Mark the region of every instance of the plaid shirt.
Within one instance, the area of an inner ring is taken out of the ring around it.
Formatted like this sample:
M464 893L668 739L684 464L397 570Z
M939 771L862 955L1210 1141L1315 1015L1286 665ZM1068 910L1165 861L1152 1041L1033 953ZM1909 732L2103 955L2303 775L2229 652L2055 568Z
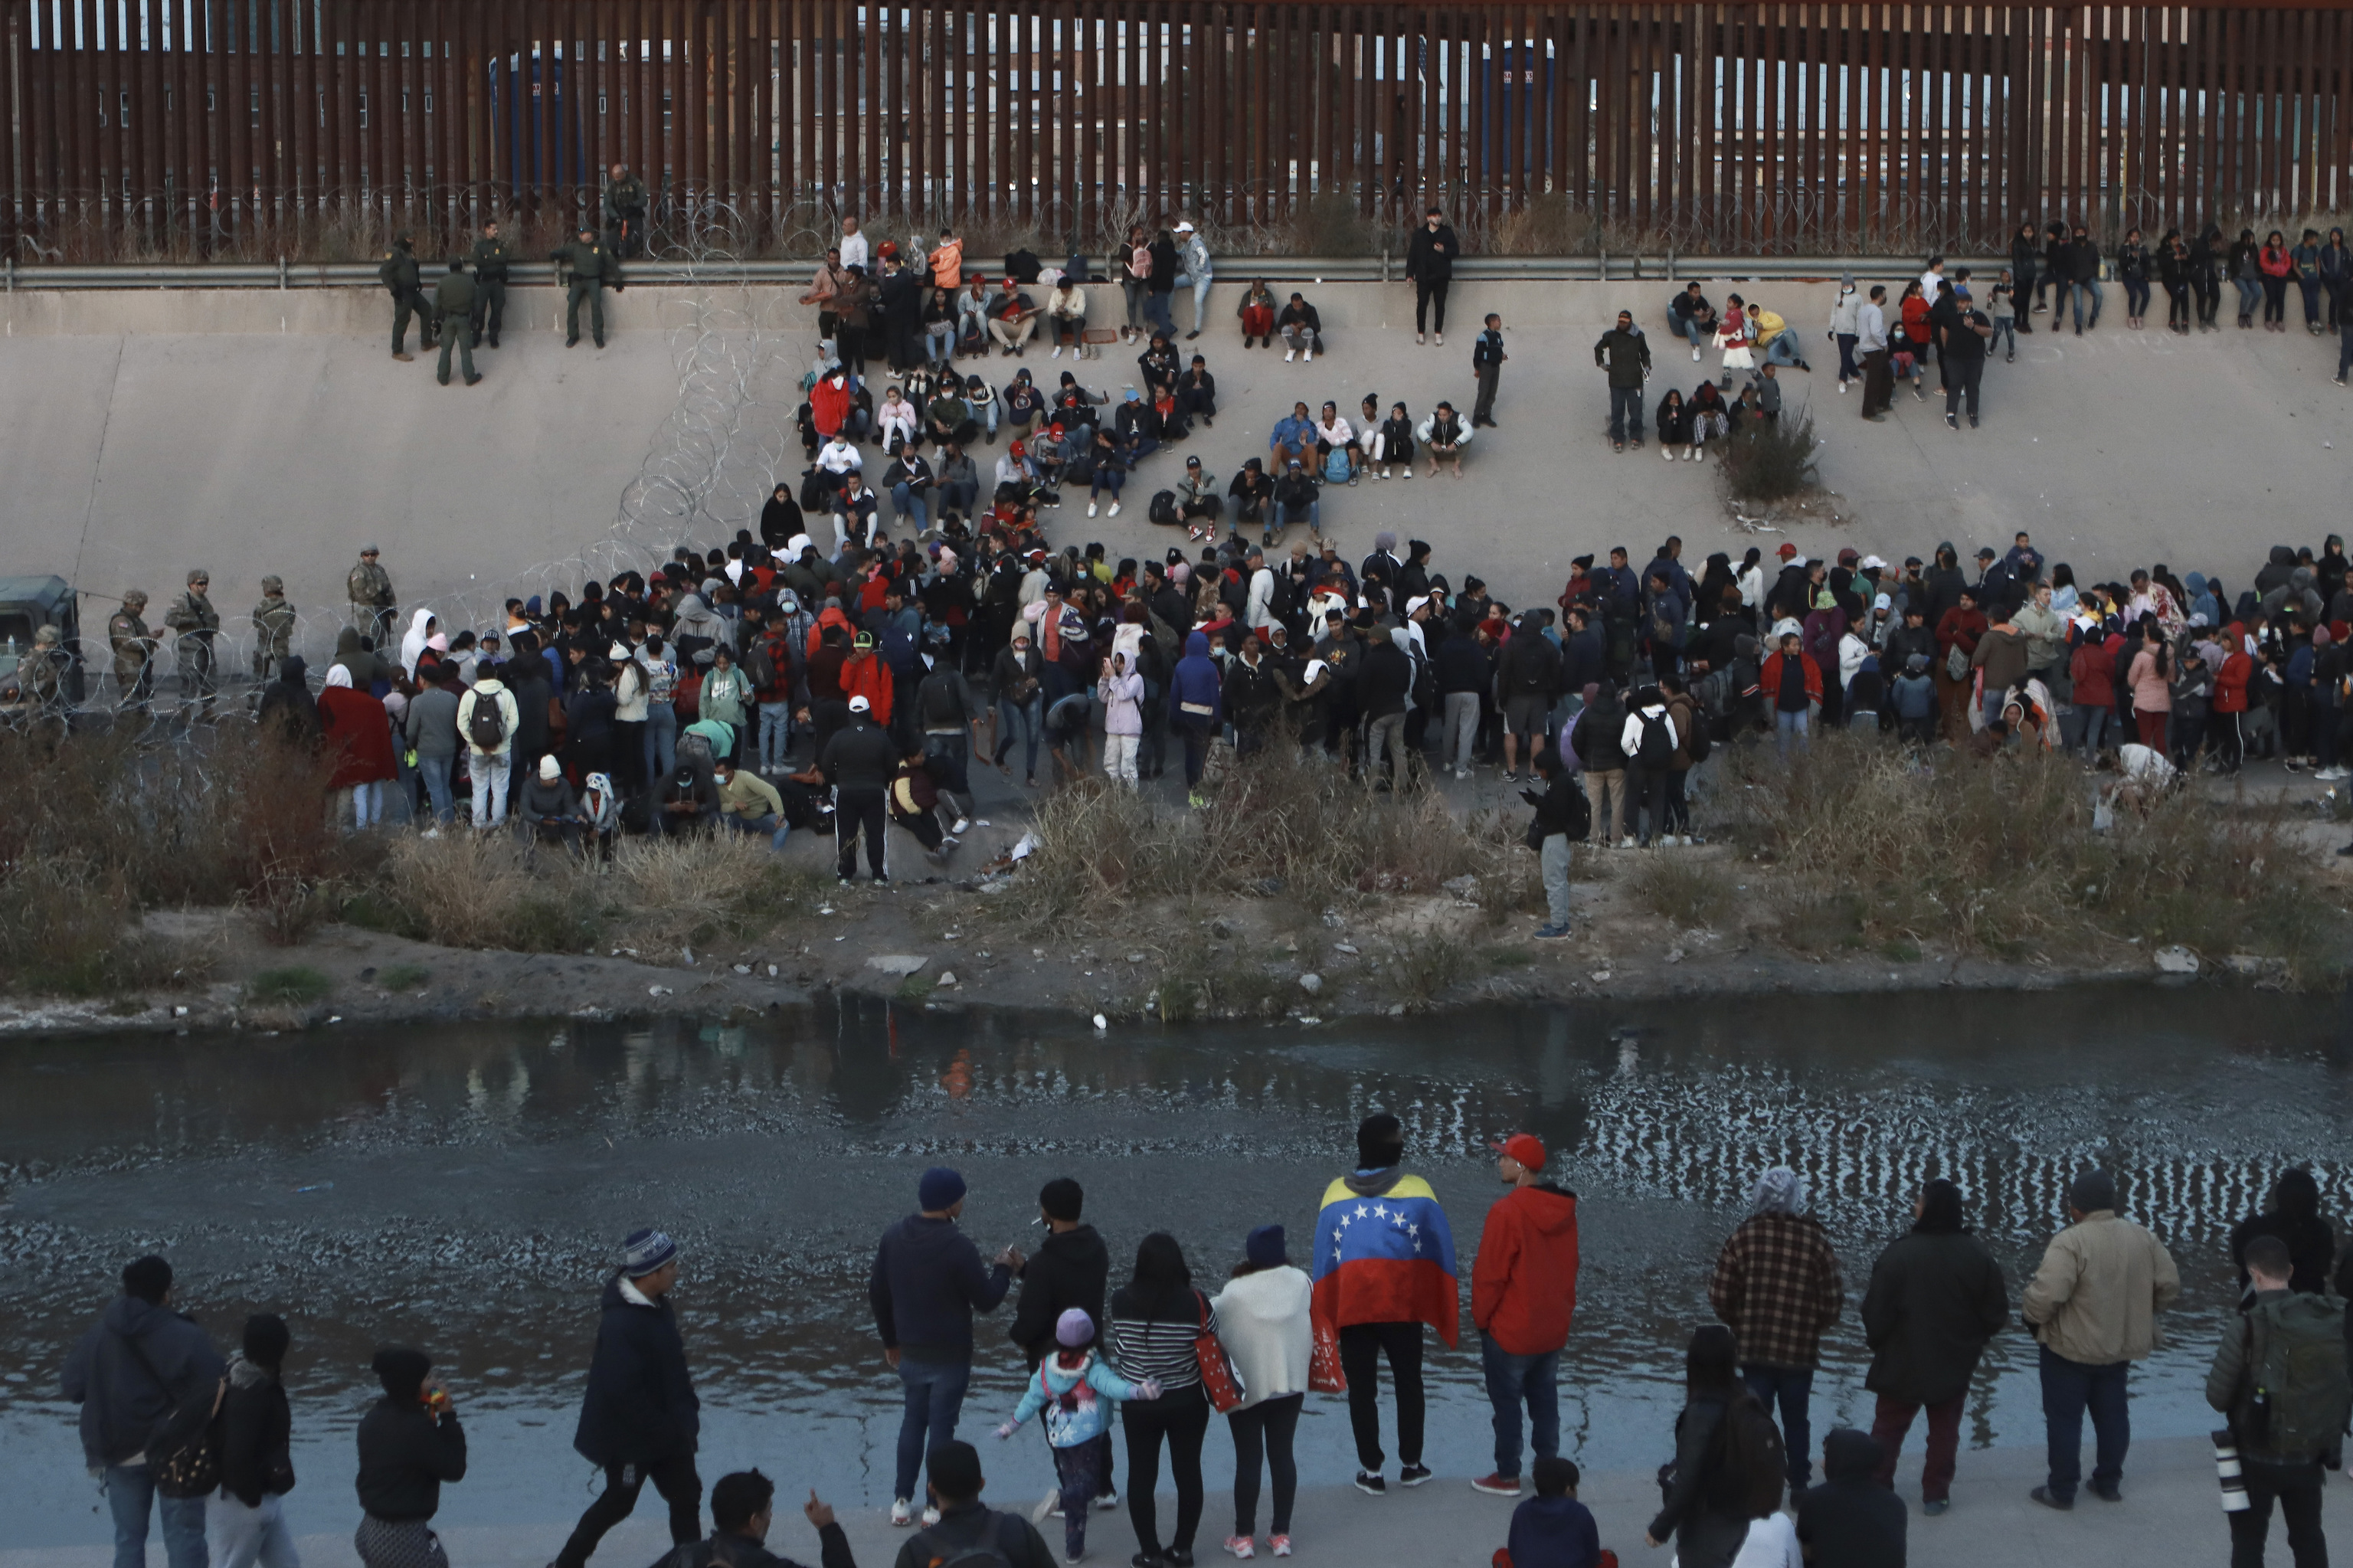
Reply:
M1820 1336L1838 1319L1844 1299L1839 1265L1820 1222L1812 1217L1764 1213L1748 1218L1736 1230L1721 1252L1709 1289L1710 1302L1719 1319L1734 1330L1740 1362L1810 1369L1818 1365Z

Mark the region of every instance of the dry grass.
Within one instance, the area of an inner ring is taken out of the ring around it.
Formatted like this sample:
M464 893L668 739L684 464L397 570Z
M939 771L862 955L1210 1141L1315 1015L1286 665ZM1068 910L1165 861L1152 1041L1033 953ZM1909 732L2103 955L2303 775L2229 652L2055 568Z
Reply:
M2109 832L2092 831L2094 781L2066 758L2025 752L1989 765L1944 750L1919 761L1869 736L1826 735L1786 768L1759 748L1734 747L1717 799L1735 808L1730 834L1738 849L1774 866L1759 885L1774 938L1802 950L1883 949L1934 941L1976 954L2021 960L2112 961L2137 938L2142 951L2180 943L2211 959L2243 951L2286 959L2294 981L2311 988L2336 983L2345 968L2348 932L2340 891L2326 885L2279 810L2211 801L2193 789L2161 799L2145 813L2121 808ZM1646 871L1652 908L1670 899L1669 871Z
M1277 744L1230 768L1207 790L1208 806L1198 811L1169 809L1098 779L1084 779L1059 792L1040 810L1037 830L1041 846L1006 900L1008 912L1038 929L1077 916L1104 922L1140 903L1166 899L1269 896L1316 910L1377 892L1430 892L1459 874L1502 875L1502 860L1514 850L1454 815L1435 792L1413 790L1394 797L1350 780L1336 767L1301 759L1289 745ZM1498 897L1516 897L1523 884L1506 880Z
M1728 921L1737 909L1734 887L1721 862L1702 861L1682 854L1653 853L1640 855L1627 883L1629 892L1638 906L1682 928L1714 928Z

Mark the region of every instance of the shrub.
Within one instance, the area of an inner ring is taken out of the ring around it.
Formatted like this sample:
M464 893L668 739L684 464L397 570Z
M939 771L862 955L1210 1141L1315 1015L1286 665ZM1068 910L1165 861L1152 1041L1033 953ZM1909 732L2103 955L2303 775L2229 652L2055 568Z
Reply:
M1736 906L1734 890L1720 862L1712 863L1683 855L1654 853L1640 856L1627 885L1637 904L1680 927L1714 928L1732 916Z
M247 985L248 1000L256 1003L302 1006L322 1001L333 990L330 978L318 969L305 966L290 966L262 970L251 977Z
M1770 502L1790 498L1813 489L1817 482L1816 437L1810 409L1786 410L1779 419L1753 418L1743 421L1722 445L1720 473L1728 494L1738 501Z

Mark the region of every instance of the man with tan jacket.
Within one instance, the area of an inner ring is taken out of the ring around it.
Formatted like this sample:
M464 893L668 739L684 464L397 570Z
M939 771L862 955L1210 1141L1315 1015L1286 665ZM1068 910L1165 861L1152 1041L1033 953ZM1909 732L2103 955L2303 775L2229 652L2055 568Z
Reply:
M2090 1490L2104 1500L2121 1501L2120 1473L2130 1439L2126 1380L2130 1361L2147 1358L2155 1345L2155 1316L2180 1295L2179 1275L2168 1251L2143 1227L2117 1217L2116 1181L2106 1172L2093 1168L2075 1177L2066 1197L2070 1224L2053 1238L2021 1300L2023 1319L2041 1343L2040 1366L2048 1446L2049 1481L2031 1493L2035 1501L2063 1511L2073 1508L2079 1479L2082 1423L2087 1405L2094 1423L2096 1453Z

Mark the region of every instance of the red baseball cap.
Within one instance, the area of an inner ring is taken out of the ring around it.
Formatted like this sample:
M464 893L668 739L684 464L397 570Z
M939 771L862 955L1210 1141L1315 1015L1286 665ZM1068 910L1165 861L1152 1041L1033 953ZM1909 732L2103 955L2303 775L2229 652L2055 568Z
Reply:
M1546 1161L1546 1150L1540 1139L1531 1134L1517 1133L1490 1146L1530 1171L1540 1171Z

